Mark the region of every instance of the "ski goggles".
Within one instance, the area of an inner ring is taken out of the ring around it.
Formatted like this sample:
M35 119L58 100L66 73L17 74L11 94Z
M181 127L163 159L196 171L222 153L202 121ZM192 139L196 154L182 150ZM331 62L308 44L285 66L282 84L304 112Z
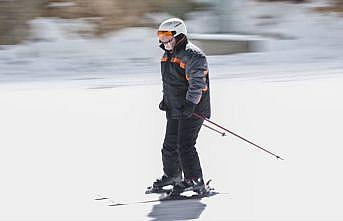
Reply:
M159 39L163 38L164 37L173 37L174 36L176 32L174 31L158 31L157 34Z

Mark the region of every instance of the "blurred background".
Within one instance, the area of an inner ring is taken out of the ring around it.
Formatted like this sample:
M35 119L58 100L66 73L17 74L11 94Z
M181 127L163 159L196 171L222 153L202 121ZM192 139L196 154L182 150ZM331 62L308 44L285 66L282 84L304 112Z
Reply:
M214 28L216 32L231 32L235 30L235 24L229 24L230 20L235 20L235 16L239 16L239 11L235 10L238 7L244 7L244 2L248 2L248 0L177 0L173 1L163 0L133 0L129 1L123 0L99 0L95 1L89 0L72 0L74 1L60 0L0 0L0 44L4 45L11 44L17 44L25 40L29 39L30 31L30 21L37 18L42 18L80 19L93 25L94 29L90 30L79 30L81 34L86 34L98 36L124 28L141 26L156 27L156 20L150 18L148 14L159 13L163 13L184 19L187 19L192 12L205 11L209 14L216 14L215 19L218 25ZM339 12L343 13L343 0L327 0L328 6L313 8L319 12ZM270 4L277 4L283 1L269 0L259 2L270 2ZM310 2L305 0L290 0L289 2L299 3ZM160 16L164 18L169 16Z
M209 4L180 0L176 1L164 1L150 0L146 1L136 0L129 1L121 0L100 0L96 1L88 0L63 1L59 0L3 0L0 2L1 18L1 44L17 44L27 39L30 34L30 21L36 18L58 18L70 20L73 19L81 19L85 22L90 23L94 28L91 30L80 30L79 34L85 34L99 37L107 33L128 27L146 26L151 27L155 27L155 22L146 15L150 13L166 13L183 18L189 13L193 11L209 9Z
M343 167L342 155L343 103L339 99L343 94L343 0L303 0L273 1L251 0L0 0L0 209L0 220L147 220L147 216L155 220L183 220L190 219L217 220L342 220L343 178L340 174ZM206 178L213 178L215 190L225 194L187 204L142 204L114 209L92 199L99 194L112 197L120 203L140 201L149 198L143 194L146 187L161 174L160 150L163 139L165 116L157 107L162 97L160 62L163 52L159 47L156 31L160 22L174 16L184 19L193 42L206 52L209 65L211 84L212 120L283 157L285 161L276 161L233 136L221 139L210 130L203 129L199 141L203 167L206 171Z
M136 77L145 74L144 83L159 82L159 59L161 52L158 46L155 34L159 23L168 17L179 17L185 20L189 30L191 39L209 55L216 73L212 77L250 76L251 72L238 69L247 65L266 65L286 62L299 63L299 57L301 62L306 63L313 52L296 52L300 46L320 50L327 49L320 57L324 59L333 56L341 60L340 52L334 53L341 48L342 26L343 0L291 0L287 1L265 0L143 0L35 0L0 0L0 83L55 80L92 80L93 87L100 87L123 84L130 82L141 83L142 79ZM293 48L294 60L286 60L280 53ZM257 55L253 57L241 56L225 56L247 52ZM228 61L232 65L228 71ZM115 74L115 82L110 82ZM275 54L262 53L267 51ZM249 69L255 70L261 66ZM320 44L324 48L317 48Z

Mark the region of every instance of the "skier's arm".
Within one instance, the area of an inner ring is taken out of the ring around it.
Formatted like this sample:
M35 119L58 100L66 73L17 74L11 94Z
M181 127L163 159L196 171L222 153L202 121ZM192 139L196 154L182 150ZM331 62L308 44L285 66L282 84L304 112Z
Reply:
M202 55L193 55L186 65L186 77L189 83L188 91L187 92L186 96L186 100L194 104L198 104L199 103L202 96L202 92L206 90L207 90L207 86L206 77L208 73L208 67L206 59L206 57Z

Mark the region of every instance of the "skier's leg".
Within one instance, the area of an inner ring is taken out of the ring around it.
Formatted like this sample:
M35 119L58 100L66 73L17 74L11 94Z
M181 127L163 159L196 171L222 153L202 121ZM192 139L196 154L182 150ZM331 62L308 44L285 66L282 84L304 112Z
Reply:
M174 186L172 192L169 194L172 196L179 196L182 192L190 190L196 192L200 195L204 194L207 192L205 184L203 180L202 168L201 167L199 157L195 146L199 131L200 131L203 121L202 119L191 118L179 120L178 131L178 139L179 149L182 167L184 174L184 180Z
M178 150L177 138L178 136L178 120L168 119L167 121L166 132L165 136L162 150L162 154L163 170L165 175L170 176L178 176L181 174L180 161Z
M178 120L167 119L166 132L162 150L161 149L162 155L162 159L164 175L153 183L153 188L152 192L159 191L163 187L168 185L172 185L176 183L181 182L182 178L182 173L180 160L178 150L177 138L178 128Z
M200 178L202 179L203 174L202 173L202 169L200 163L199 157L195 146L199 131L200 131L203 121L204 120L192 117L188 119L183 119L179 121L178 134L178 139L180 155L182 167L184 173L185 179L196 180Z

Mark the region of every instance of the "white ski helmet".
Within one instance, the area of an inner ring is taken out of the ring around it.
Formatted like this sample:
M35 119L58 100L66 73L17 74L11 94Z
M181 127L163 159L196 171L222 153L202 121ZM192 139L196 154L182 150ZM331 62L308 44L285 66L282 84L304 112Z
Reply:
M181 34L185 35L187 38L187 30L184 21L178 18L171 18L162 22L159 27L158 32L158 36L160 33L167 32L171 32L173 36L174 37L175 37Z

